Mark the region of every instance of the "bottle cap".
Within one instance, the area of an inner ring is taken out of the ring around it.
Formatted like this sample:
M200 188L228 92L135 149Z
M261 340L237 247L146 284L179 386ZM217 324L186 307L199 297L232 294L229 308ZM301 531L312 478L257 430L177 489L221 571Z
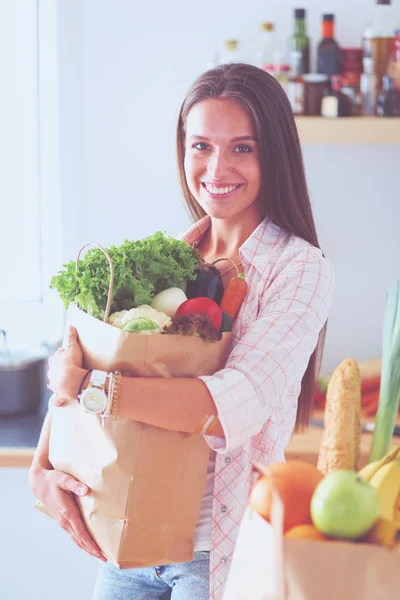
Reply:
M281 71L284 72L289 72L290 70L290 66L287 64L282 64L281 67Z
M335 15L330 13L328 14L323 14L323 21L334 22L335 20Z
M306 10L303 8L299 9L295 9L294 12L295 19L305 19L306 15Z
M225 41L225 45L229 50L233 50L237 49L238 45L238 41L236 40L230 39Z
M264 31L274 31L275 28L273 23L271 22L263 22L261 25L261 29Z

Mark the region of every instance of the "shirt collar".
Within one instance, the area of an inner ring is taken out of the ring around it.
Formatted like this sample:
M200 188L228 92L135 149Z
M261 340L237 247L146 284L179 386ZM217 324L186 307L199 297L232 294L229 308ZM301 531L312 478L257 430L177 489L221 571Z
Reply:
M273 223L267 216L257 227L242 245L239 249L239 254L244 267L249 264L253 265L259 272L262 272L270 257L271 252L273 248L282 234L287 235L281 228ZM211 226L211 219L207 214L194 224L187 232L182 239L192 246L199 242Z

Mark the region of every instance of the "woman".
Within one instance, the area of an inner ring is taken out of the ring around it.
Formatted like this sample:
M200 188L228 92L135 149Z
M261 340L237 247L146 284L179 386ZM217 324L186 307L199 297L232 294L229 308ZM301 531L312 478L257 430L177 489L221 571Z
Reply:
M225 256L234 261L245 275L249 290L234 325L232 350L225 368L213 376L190 379L122 378L119 411L122 416L172 430L197 432L206 415L218 416L211 435L204 435L212 450L202 505L196 530L194 562L143 569L119 570L107 562L100 569L93 600L113 600L161 598L193 600L220 599L223 593L240 521L246 506L251 483L250 461L256 460L266 464L284 460L284 451L294 428L307 424L324 338L326 322L332 299L333 270L319 248L305 177L299 140L290 104L280 85L261 69L243 64L231 64L218 67L200 76L189 92L181 108L177 132L178 163L185 200L196 223L184 237L187 242L196 245L208 263ZM84 527L73 495L90 491L71 477L52 470L47 458L49 417L45 424L30 475L33 492L58 515L59 522L80 547L104 560L99 549ZM57 403L76 400L79 386L86 373L82 368L82 356L75 333L71 330L67 349L52 357L49 373L49 386L57 397ZM236 272L228 263L219 263L225 286Z

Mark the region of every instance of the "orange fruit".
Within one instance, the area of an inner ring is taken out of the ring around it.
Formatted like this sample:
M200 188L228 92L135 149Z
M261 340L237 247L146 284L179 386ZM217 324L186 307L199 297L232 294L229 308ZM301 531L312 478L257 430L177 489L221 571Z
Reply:
M289 530L285 534L285 538L296 539L319 540L326 540L330 539L314 527L316 526L309 524L305 524L301 525L298 525Z
M324 476L313 464L302 461L294 460L276 463L262 469L262 475L255 485L251 493L249 501L250 507L266 520L270 522L271 492L274 485L283 503L284 509L284 523L283 527L284 533L297 525L312 523L310 512L311 499L315 489Z

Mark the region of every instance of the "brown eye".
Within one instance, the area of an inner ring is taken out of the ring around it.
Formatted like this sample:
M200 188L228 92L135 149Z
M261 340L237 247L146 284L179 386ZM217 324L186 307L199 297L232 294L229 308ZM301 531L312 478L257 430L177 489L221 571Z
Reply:
M202 142L199 142L192 145L192 148L199 150L205 150L209 149L209 147L206 143Z
M241 153L245 153L252 152L252 147L245 144L241 144L235 148L235 152Z

